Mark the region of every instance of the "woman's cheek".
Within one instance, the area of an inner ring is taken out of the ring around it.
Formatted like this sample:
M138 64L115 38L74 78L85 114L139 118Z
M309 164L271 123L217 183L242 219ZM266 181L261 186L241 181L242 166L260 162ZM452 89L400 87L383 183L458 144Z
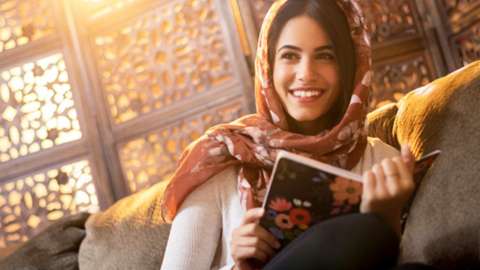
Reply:
M281 91L284 92L280 94L286 95L289 87L294 78L294 74L292 68L286 65L282 65L280 64L275 68L274 77L274 84L277 91Z

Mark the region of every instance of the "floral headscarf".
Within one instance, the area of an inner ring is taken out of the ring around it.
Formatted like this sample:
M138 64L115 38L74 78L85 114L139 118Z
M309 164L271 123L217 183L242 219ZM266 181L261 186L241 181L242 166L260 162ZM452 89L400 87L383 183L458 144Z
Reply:
M366 146L366 129L365 122L371 78L371 60L370 39L359 7L355 0L335 0L347 17L350 28L356 55L356 69L354 89L350 103L345 114L338 124L331 129L312 136L289 132L286 113L275 91L270 75L272 67L268 64L268 36L273 20L287 0L278 0L271 7L264 20L260 34L255 64L255 93L257 113L240 118L230 123L213 127L197 140L189 145L180 158L178 165L165 191L163 202L163 213L166 221L171 222L175 216L179 207L190 192L216 174L231 166L238 166L238 189L242 206L247 209L261 205L278 150L285 149L289 151L347 169L353 168L361 158Z

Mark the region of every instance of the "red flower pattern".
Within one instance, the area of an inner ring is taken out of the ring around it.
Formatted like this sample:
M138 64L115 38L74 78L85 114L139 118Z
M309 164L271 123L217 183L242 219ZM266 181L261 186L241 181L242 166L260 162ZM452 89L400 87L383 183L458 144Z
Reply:
M291 209L292 205L289 201L284 198L281 198L279 197L272 200L271 201L269 205L270 208L278 212L282 212L287 211Z
M310 212L303 208L295 208L290 211L290 218L293 224L298 225L309 225L311 221L311 217Z

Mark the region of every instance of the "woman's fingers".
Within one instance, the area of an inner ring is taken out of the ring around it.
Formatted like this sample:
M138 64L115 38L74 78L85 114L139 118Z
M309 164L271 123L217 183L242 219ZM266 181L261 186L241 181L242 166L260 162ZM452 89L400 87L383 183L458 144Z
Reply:
M374 173L375 179L375 197L379 198L383 198L387 196L387 190L385 180L385 174L384 170L381 165L375 164L372 168L372 172Z
M364 193L371 194L376 188L376 179L372 171L370 170L369 170L364 173L363 178L364 185L363 190Z
M269 232L264 228L258 225L257 225L255 229L256 231L256 235L261 239L267 243L268 243L269 246L275 249L276 249L280 248L280 244L278 240Z
M264 215L264 208L255 208L247 211L240 226L233 230L231 243L232 255L237 265L248 264L246 260L254 258L259 260L265 262L275 254L275 249L279 248L280 244L273 235L258 224L258 220Z
M263 216L264 212L264 208L254 208L248 210L243 219L242 224L238 229L238 234L246 236L256 236L267 242L270 246L274 248L279 248L280 244L274 236L269 232L262 227L258 225L257 221Z
M392 159L384 159L381 163L381 165L385 175L385 186L389 196L395 196L395 195L400 193L401 192L400 181L401 176L398 167L396 163L394 163Z
M400 156L389 159L385 159L379 164L373 165L371 172L366 173L364 177L364 192L360 209L362 213L375 213L382 217L394 230L398 234L400 234L400 217L403 209L407 201L413 190L412 170L408 168L403 156ZM404 156L408 158L408 153ZM372 187L374 182L375 188Z
M371 208L370 202L371 203L375 194L376 186L376 179L374 173L370 170L369 170L364 173L363 178L363 184L362 199L360 207L360 211L363 213L368 212L370 212Z
M261 250L251 246L239 246L234 253L234 259L237 261L255 258L261 261L262 262L267 262L269 258L269 257L266 253Z
M391 160L395 163L399 173L400 178L399 183L402 188L405 192L410 193L413 191L415 185L413 181L413 177L412 172L406 163L400 157L396 157Z
M404 163L406 164L406 168L410 171L412 172L414 167L415 162L415 158L409 146L404 144L404 145L401 146L401 156Z
M237 234L240 236L257 236L256 230L257 224L255 223L251 223L240 226L237 230Z
M240 247L255 247L255 248L260 250L269 256L273 256L275 253L274 249L265 241L257 237L245 237L241 239L240 238L238 245Z
M242 221L241 225L243 225L251 223L256 223L263 215L265 211L264 209L260 207L261 208L253 208L248 210L245 215Z
M361 210L365 212L376 211L375 209L382 211L387 209L401 209L404 203L413 190L414 186L413 185L412 174L404 160L403 157L398 156L398 157L384 159L379 164L375 164L370 171L367 171L364 175L364 186L362 200Z
M236 234L241 237L250 236L252 236L260 239L266 242L270 247L275 248L279 248L280 244L276 238L269 232L262 227L256 224L252 223L250 224L244 225L238 228Z

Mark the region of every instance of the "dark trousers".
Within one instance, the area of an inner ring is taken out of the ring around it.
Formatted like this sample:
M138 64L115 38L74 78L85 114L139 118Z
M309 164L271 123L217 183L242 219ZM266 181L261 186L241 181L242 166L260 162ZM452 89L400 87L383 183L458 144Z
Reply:
M316 269L329 270L351 270L416 269L434 269L427 266L413 264L395 267L399 249L399 240L393 230L378 217L372 214L354 214L343 216L326 221L313 226L287 246L262 269L267 270L298 270Z

